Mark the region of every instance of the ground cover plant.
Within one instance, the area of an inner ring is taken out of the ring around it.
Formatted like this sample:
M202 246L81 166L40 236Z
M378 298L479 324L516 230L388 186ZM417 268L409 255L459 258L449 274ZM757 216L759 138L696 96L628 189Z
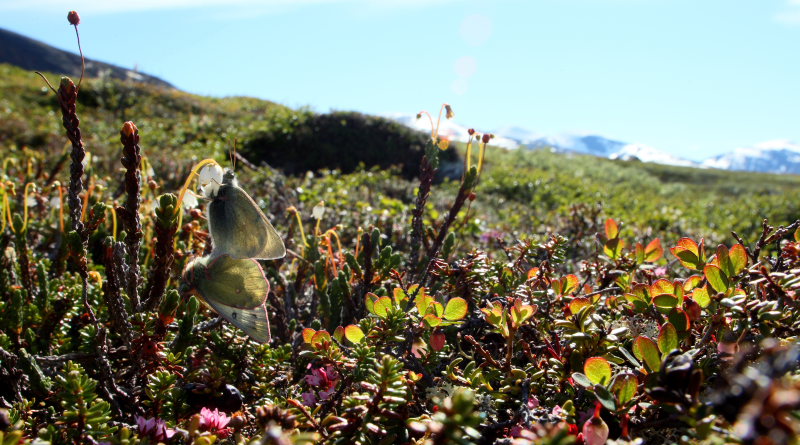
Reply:
M362 167L351 173L328 170L290 175L253 160L255 151L233 155L240 184L280 233L287 256L257 263L270 289L265 297L272 340L261 344L208 308L184 272L192 261L219 252L208 224L210 203L199 187L213 187L214 165L232 166L234 138L250 149L270 131L294 131L313 113L248 99L209 99L117 81L62 78L52 92L36 76L3 66L1 146L4 153L0 199L0 443L238 443L594 444L608 443L797 443L800 407L797 291L800 286L800 237L796 197L797 178L696 170L491 148L491 135L475 132L470 143L459 147L437 136L435 113L421 146L417 176L408 180L406 168ZM462 173L450 181L437 172L458 157ZM449 118L454 110L443 105L438 118Z

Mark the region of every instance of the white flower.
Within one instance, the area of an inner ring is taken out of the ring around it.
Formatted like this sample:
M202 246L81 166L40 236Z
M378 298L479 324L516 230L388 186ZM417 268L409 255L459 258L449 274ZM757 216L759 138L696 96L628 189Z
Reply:
M223 178L223 169L217 164L206 165L199 173L198 178L202 195L208 197L212 197L216 195L220 185L221 185Z
M54 209L60 209L61 205L61 199L57 196L55 196L50 198L49 205Z
M33 196L29 196L26 201L27 205L29 208L36 207L37 203L37 201Z
M205 186L210 183L213 182L220 184L222 183L223 175L223 171L221 167L217 164L210 164L212 165L207 165L199 172L198 181L201 186Z
M317 205L313 207L312 212L312 217L317 220L321 220L324 214L325 209L324 202L325 201L320 201Z
M191 192L187 192L184 196L182 203L184 210L190 210L198 206L198 200L195 194Z

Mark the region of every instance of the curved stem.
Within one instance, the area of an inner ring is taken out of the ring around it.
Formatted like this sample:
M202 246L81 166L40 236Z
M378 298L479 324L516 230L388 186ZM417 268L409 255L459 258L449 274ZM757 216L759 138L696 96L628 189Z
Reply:
M219 164L213 159L208 158L203 160L196 165L192 170L187 178L183 187L182 188L178 197L178 200L175 211L176 214L181 213L183 199L187 190L195 176L198 176L201 168L207 165L211 164L219 166Z

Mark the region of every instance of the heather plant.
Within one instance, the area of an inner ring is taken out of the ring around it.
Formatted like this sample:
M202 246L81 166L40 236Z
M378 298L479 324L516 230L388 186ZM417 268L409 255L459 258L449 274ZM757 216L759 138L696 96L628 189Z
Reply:
M352 173L328 170L293 176L236 153L237 175L259 211L277 229L287 256L271 260L243 259L267 281L261 291L272 338L261 344L187 292L197 280L193 266L216 255L208 201L199 187L219 186L204 165L225 163L219 134L196 146L211 118L198 118L192 129L123 122L112 130L102 109L81 104L93 81L63 79L47 103L60 113L68 151L54 150L46 137L4 136L0 199L0 443L110 443L114 444L463 443L565 444L638 443L798 443L800 404L797 291L800 286L800 230L792 179L767 177L753 188L770 187L770 194L754 202L721 201L710 211L705 202L747 175L702 172L677 182L675 169L618 162L568 160L551 153L505 153L491 146L491 135L475 132L462 147L439 136L437 122L452 117L454 109L444 104L422 140L417 177L411 181L392 168L363 168ZM153 91L128 95L127 117L151 116L140 107ZM444 159L461 159L460 176L438 183ZM166 93L149 107L183 107L177 93ZM187 146L170 158L159 153L170 136ZM52 128L39 115L25 124ZM710 188L705 181L717 175L725 181ZM672 188L661 189L663 177L685 191ZM113 147L85 142L114 139ZM210 159L197 164L183 152ZM241 100L251 110L263 105Z

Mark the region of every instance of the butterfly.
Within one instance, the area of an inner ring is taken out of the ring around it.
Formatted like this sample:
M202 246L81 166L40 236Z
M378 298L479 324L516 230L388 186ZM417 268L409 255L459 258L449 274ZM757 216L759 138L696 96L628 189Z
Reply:
M227 170L223 176L221 184L209 188L209 196L212 200L208 207L209 230L214 244L212 256L227 255L239 259L251 258L258 259L275 259L284 257L287 252L280 236L254 201L239 185L232 170Z
M270 286L259 263L254 259L238 259L226 254L208 256L195 259L187 265L182 277L184 293L196 295L208 306L229 322L242 330L259 343L269 342L271 338L266 306L266 301Z

